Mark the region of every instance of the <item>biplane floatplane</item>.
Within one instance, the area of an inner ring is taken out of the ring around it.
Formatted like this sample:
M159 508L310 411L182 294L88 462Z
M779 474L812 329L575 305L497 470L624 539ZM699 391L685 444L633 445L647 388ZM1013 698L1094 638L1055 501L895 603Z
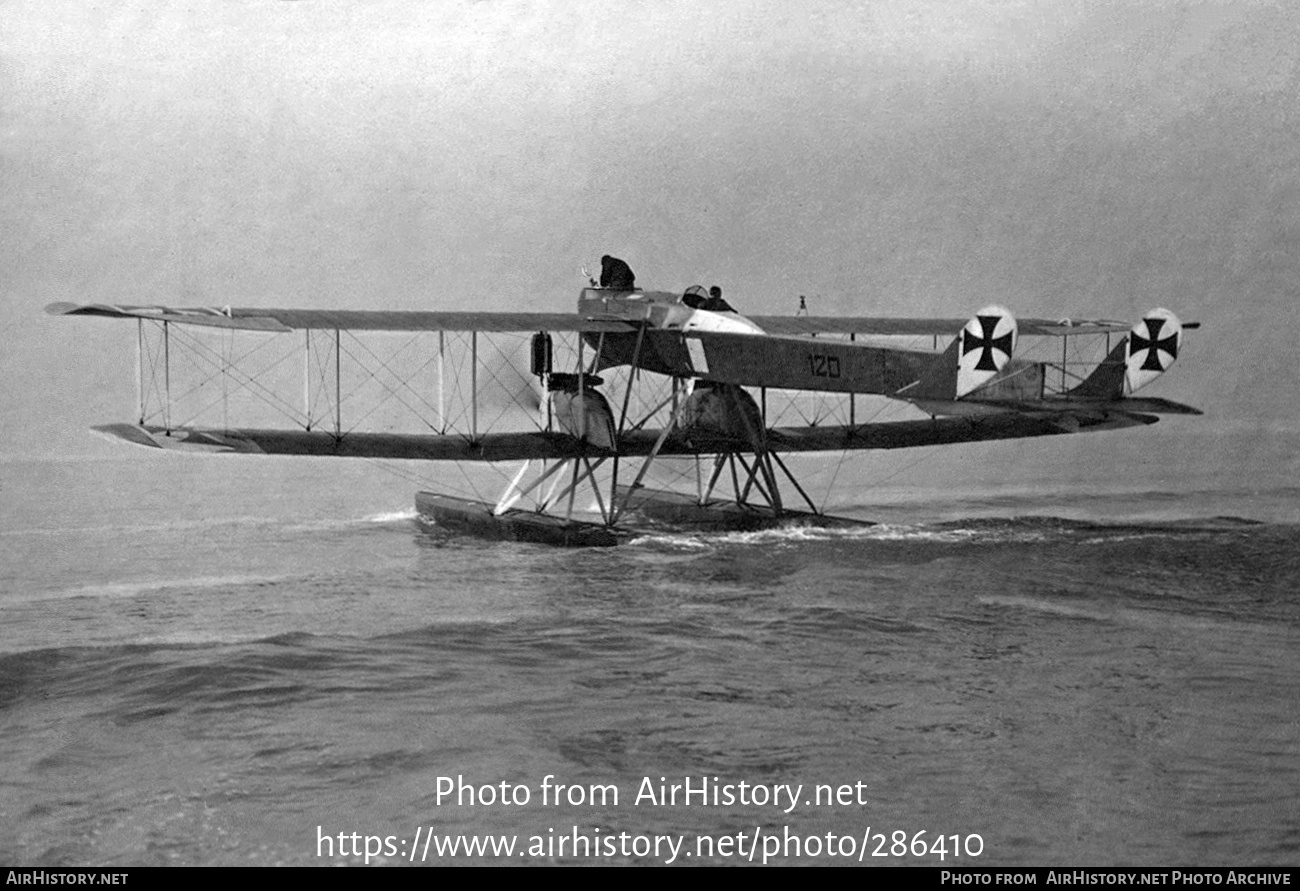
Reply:
M407 312L51 304L48 313L137 320L137 409L134 422L94 428L135 444L182 451L472 462L521 462L496 502L418 492L419 515L452 531L565 545L615 545L646 526L747 530L792 521L827 525L857 522L828 516L810 499L783 457L792 453L904 448L1115 429L1154 423L1158 414L1200 414L1198 410L1168 400L1133 396L1174 363L1185 326L1169 310L1154 309L1138 322L1022 320L994 305L968 320L751 316L702 309L685 294L590 287L580 293L577 313ZM684 458L695 467L691 494L648 486L650 466ZM858 419L865 396L910 402L929 417L881 422ZM231 409L268 411L277 418L270 426L231 425ZM1025 337L1047 346L1041 359L1013 355ZM408 419L405 428L377 411L385 403Z

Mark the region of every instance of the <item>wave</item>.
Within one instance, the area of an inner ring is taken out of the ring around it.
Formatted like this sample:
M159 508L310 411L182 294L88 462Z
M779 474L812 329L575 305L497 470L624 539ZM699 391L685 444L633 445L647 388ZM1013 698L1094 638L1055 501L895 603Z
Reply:
M51 591L42 591L27 598L20 596L7 598L6 603L16 603L28 600L72 599L78 597L95 598L126 598L169 590L198 591L240 586L245 587L270 586L289 581L298 581L304 577L298 574L222 574L210 576L198 576L118 582L93 583Z
M825 527L795 522L769 529L746 531L698 532L686 531L659 531L635 537L629 544L692 550L706 549L722 545L746 547L762 547L777 544L793 544L823 542L880 541L926 541L945 542L966 541L980 536L980 530L919 525L880 524L845 527Z
M75 526L38 527L0 531L0 537L62 536L83 534L141 535L178 532L192 532L215 531L230 528L245 530L250 528L277 529L287 532L309 532L381 524L391 524L408 522L417 518L417 512L413 509L389 511L359 517L355 516L301 520L259 516L247 516L189 519L179 519L163 523L126 525L109 523Z
M788 543L874 541L948 544L959 543L1033 543L1074 539L1083 544L1113 543L1133 539L1177 537L1261 528L1273 525L1257 520L1235 516L1165 520L1110 522L1063 517L1034 515L1008 518L975 517L920 523L878 523L840 527L816 525L797 521L764 530L703 532L686 529L660 529L633 537L630 544L636 546L691 551L726 545L745 547Z
M381 524L405 522L415 520L419 517L418 511L413 508L395 511L384 512L365 517L361 522Z

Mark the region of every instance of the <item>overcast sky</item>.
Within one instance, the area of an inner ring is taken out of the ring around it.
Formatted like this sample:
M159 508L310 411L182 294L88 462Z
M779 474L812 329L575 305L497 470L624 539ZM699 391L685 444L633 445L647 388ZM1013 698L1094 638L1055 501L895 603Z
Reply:
M1296 285L1300 280L1300 8L1290 2L814 0L810 2L359 2L58 3L18 1L0 5L0 238L4 267L0 296L0 454L93 451L87 425L128 418L134 401L133 325L44 317L51 300L369 308L571 310L581 283L578 270L608 252L628 259L646 288L718 282L743 312L791 312L806 293L815 313L963 316L994 300L1025 316L1135 318L1160 305L1204 326L1188 336L1181 363L1149 392L1206 408L1198 431L1300 428Z

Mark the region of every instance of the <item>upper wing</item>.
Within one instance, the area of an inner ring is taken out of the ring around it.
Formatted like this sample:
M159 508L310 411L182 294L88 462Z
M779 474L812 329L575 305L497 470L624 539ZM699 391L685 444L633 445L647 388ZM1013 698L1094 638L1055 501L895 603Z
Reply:
M965 325L968 320L955 318L947 319L802 316L771 316L753 315L747 317L766 332L776 335L850 334L889 336L951 336ZM1031 335L1064 336L1128 332L1131 323L1106 320L1073 320L1025 319L1017 318L1020 333Z
M636 330L631 324L621 321L588 319L576 313L487 312L367 311L220 307L216 308L183 308L97 304L76 304L61 302L48 305L45 312L54 315L78 315L137 319L243 330L278 331L317 329L360 331L463 331L492 332L563 331L616 333Z
M389 331L469 331L492 332L532 331L613 333L635 331L635 323L609 318L594 319L575 313L285 309L226 307L178 307L72 303L60 302L47 305L47 314L131 318L243 330L276 331L314 329ZM756 315L747 317L771 335L855 334L885 336L950 336L967 323L966 319L949 319ZM1018 319L1021 334L1062 336L1092 333L1128 332L1130 323L1101 320Z

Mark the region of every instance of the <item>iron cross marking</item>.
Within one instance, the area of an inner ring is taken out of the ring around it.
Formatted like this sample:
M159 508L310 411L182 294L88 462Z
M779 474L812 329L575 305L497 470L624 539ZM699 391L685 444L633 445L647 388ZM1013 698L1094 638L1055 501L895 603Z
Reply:
M1149 318L1143 320L1147 327L1148 337L1143 337L1135 331L1131 336L1131 355L1144 349L1149 350L1140 370L1163 371L1167 365L1162 365L1158 354L1161 350L1169 355L1169 363L1173 362L1177 355L1177 337L1176 332L1160 340L1159 335L1165 323L1164 318Z
M972 350L982 347L983 351L974 370L998 371L993 355L993 350L998 349L1010 356L1012 350L1012 334L1008 333L998 338L992 337L997 325L1002 319L998 316L976 316L982 328L982 336L977 337L963 329L963 342L962 353L963 357Z

